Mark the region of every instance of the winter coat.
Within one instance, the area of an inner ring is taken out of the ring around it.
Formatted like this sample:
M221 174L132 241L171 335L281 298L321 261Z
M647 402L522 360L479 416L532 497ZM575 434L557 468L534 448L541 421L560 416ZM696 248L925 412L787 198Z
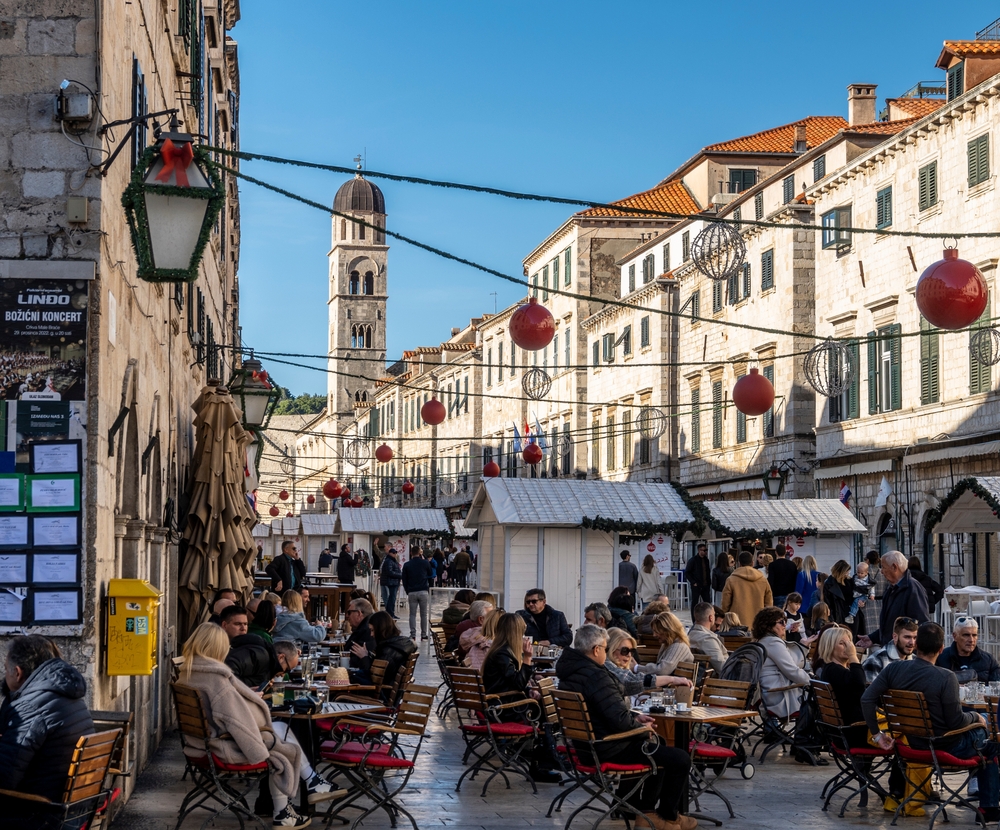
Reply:
M678 640L669 646L661 646L655 663L650 663L640 666L640 672L665 676L673 675L679 662L693 662L694 658L690 647L682 641Z
M620 560L618 568L618 586L622 586L627 587L634 596L637 590L638 578L638 570L634 563L626 560Z
M502 694L506 692L517 692L523 700L529 697L529 683L534 668L529 664L525 663L518 667L516 659L507 646L489 655L482 667L483 686L487 694ZM515 707L498 713L500 719L504 721L517 721L522 719L527 710ZM512 702L516 699L512 696L500 702Z
M699 624L695 624L689 631L688 635L692 649L697 649L702 653L709 656L712 669L718 674L729 657L726 647L718 635Z
M953 642L942 652L935 665L948 669L956 674L960 684L975 681L983 683L989 683L1000 681L1000 666L990 653L976 646L968 657L959 656L956 646Z
M85 700L86 682L78 670L62 660L54 658L39 666L19 689L6 697L0 708L0 789L8 789L57 801L62 797L70 763L78 738L96 731Z
M402 575L401 565L399 565L398 558L387 554L383 559L380 571L380 580L382 585L388 587L400 586Z
M452 601L444 610L442 614L442 622L451 625L456 625L464 619L469 610L469 605L465 603L461 603L457 601Z
M894 585L890 584L882 598L879 629L868 635L874 643L890 642L895 621L900 616L910 617L921 623L929 620L926 594L922 586L914 580L910 572L904 572L902 578Z
M271 590L277 594L291 589L300 590L305 580L306 574L306 567L304 561L279 553L266 568L265 572L272 580ZM280 583L281 589L277 588Z
M273 638L271 632L264 630L262 627L258 626L251 622L248 628L248 634L253 634L258 636L269 644L273 644Z
M286 610L278 616L272 637L276 640L290 640L308 644L319 643L325 640L327 636L327 629L321 625L312 626L306 619L303 612L293 612Z
M830 617L832 621L841 624L845 623L845 619L849 612L853 600L854 588L853 580L848 577L843 584L837 582L836 578L829 576L823 585L823 594L824 600L830 608Z
M460 638L460 649L466 655L462 664L480 671L493 641L482 636L480 626L465 631Z
M768 710L780 718L785 718L799 710L801 697L803 690L798 688L780 692L773 692L769 690L797 684L809 685L810 677L803 667L805 656L804 650L795 644L790 644L776 635L769 635L758 641L766 650L768 655L761 672L760 683L763 696Z
M346 641L341 653L350 654L350 667L362 670L370 676L371 665L377 650L376 643L369 624L369 618L365 617L354 629ZM359 658L351 652L354 644L364 645L369 655L365 658Z
M734 570L725 584L722 597L722 606L724 613L735 612L743 625L751 625L756 614L765 607L773 604L771 588L763 574L749 566L743 566Z
M618 666L609 659L605 662L605 666L618 682L624 695L631 697L651 690L655 682L655 675L638 673Z
M634 638L638 641L639 633L635 624L635 619L636 615L632 612L626 609L618 607L608 607L613 617L609 628L618 628L626 631Z
M923 571L912 570L908 573L924 588L927 598L927 604L929 612L933 613L937 606L944 596L944 592L940 584Z
M225 661L235 676L249 687L256 689L282 671L276 654L272 646L256 634L249 633L232 638L230 652Z
M471 569L472 565L471 557L468 552L463 550L454 555L454 559L451 564L451 569L457 573L466 572Z
M655 566L652 571L648 573L643 569L639 569L637 588L635 592L636 596L644 603L651 602L656 595L667 593L664 587L663 580L658 570Z
M782 557L772 562L769 568L767 577L774 597L783 597L794 591L797 580L798 571L793 561Z
M401 579L404 590L407 594L417 592L428 591L434 578L434 572L432 562L421 557L409 559L403 566L401 572Z
M417 646L410 638L399 635L385 640L377 645L375 655L376 659L384 660L388 663L383 680L383 685L388 688L393 684L400 669L406 662L410 655L417 651Z
M725 570L717 566L713 568L711 575L711 582L713 591L720 593L722 593L728 579L732 572L731 570Z
M355 567L359 558L348 551L342 550L338 557L337 566L336 570L338 583L343 584L354 584L355 580Z
M547 605L540 614L533 614L526 610L516 611L526 622L525 636L529 636L535 641L547 640L553 645L564 647L570 646L572 641L572 634L564 614Z
M808 573L804 570L798 572L796 579L796 584L795 591L799 593L803 599L800 611L804 614L808 614L812 606L818 599L816 595L817 591L818 572L813 571ZM744 621L741 616L741 622L750 622Z
M186 678L182 672L180 683L201 691L212 736L209 741L209 750L226 764L258 764L267 761L271 778L280 792L292 799L297 796L302 755L300 747L295 743L282 741L273 731L269 709L261 697L237 679L224 663L196 656L192 661L191 675ZM192 757L197 757L198 747L184 749Z
M686 582L688 582L692 589L709 587L711 584L711 565L707 556L702 556L697 553L687 561L684 573Z

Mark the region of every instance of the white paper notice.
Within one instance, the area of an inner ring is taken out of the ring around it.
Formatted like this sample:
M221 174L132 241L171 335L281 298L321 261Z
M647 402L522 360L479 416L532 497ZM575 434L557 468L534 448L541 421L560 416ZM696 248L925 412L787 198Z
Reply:
M78 465L79 446L75 444L48 444L40 443L33 446L33 472L37 474L66 473L79 473Z
M75 489L76 480L71 478L43 479L31 478L31 505L37 508L41 507L50 508L74 508L76 504Z
M75 591L50 591L44 592L34 591L34 620L39 621L54 621L75 620L79 618L79 594Z
M0 515L0 546L13 546L26 547L28 538L28 517L18 515L8 516Z
M0 624L5 623L21 623L23 620L23 597L13 592L4 589L0 589Z
M0 583L27 583L27 558L26 554L10 554L4 555L0 554Z
M23 479L19 476L0 478L0 507L19 507L21 503L21 495L20 490Z
M77 554L35 554L33 558L33 583L77 583Z
M75 516L33 516L34 546L39 547L76 547L79 543L78 533L79 519Z

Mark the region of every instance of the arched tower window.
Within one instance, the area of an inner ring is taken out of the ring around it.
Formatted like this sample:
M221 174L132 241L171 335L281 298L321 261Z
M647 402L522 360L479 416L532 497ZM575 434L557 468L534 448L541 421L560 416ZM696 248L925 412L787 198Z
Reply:
M352 295L357 295L360 291L360 274L356 271L352 271L350 275L349 293Z
M367 237L365 235L366 229L365 224L358 223L359 237L358 235L359 240L363 240Z
M340 236L341 240L346 240L347 236L347 228L346 219L341 219L341 231Z
M358 348L357 342L358 338L358 326L351 326L351 348Z
M369 325L364 327L365 331L364 341L364 348L372 348L372 327Z
M374 295L374 277L372 272L368 271L365 275L364 280L364 295Z

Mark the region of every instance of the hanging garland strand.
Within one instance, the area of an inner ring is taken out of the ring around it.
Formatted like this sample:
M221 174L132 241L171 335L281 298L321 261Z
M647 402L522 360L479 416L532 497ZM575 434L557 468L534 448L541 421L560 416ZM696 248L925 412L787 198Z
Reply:
M995 515L1000 515L1000 503L992 492L982 486L974 476L959 481L941 501L937 507L928 511L926 523L927 530L929 534L934 526L939 523L950 507L954 505L965 492L971 492L986 503Z
M494 195L517 200L535 201L594 208L604 208L638 216L686 220L707 221L704 214L689 214L643 208L588 200L518 192L491 187L365 170L365 177ZM848 233L870 233L903 237L939 239L981 238L1000 238L1000 232L931 232L807 224L790 225L773 221L711 217L711 221L741 227L754 227L796 230L834 231ZM354 168L310 162L209 146L211 151L249 161L256 160L353 175L359 172Z

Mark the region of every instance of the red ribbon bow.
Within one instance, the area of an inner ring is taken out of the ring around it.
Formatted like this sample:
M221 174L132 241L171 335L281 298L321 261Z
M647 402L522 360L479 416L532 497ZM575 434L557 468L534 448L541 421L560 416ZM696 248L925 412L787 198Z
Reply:
M164 164L163 168L156 177L157 181L168 181L171 175L175 172L177 187L189 187L190 185L186 172L194 157L192 145L188 142L183 142L176 146L170 139L166 139L161 149L161 154Z

